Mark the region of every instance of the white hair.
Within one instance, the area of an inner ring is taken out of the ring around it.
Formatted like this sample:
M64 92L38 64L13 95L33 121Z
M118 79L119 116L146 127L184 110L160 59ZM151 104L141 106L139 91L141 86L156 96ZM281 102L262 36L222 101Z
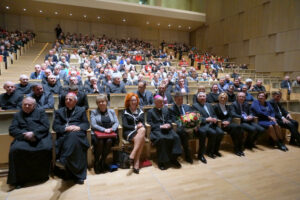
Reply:
M25 79L27 78L28 80L28 76L24 74L20 75L20 76L19 80L24 79Z

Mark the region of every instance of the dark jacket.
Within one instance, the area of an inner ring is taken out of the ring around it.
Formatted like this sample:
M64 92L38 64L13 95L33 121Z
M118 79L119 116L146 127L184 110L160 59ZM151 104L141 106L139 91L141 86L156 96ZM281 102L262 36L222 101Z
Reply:
M139 105L142 106L149 105L153 105L154 101L153 98L153 94L149 91L145 90L144 95L143 95L138 91L134 92L138 95L139 99Z
M285 110L280 102L276 103L278 102L275 102L273 99L269 101L270 104L273 108L275 113L275 117L277 120L281 120L283 116L284 117L286 118L286 116L290 113L286 111L286 108Z
M240 106L238 102L236 101L231 104L231 113L233 118L241 118L241 122L245 122L242 116L242 114ZM251 112L250 105L246 102L245 101L242 105L243 112L244 112L248 115L253 115L252 110Z
M212 106L208 103L206 103L203 105L197 102L193 104L192 108L200 113L201 117L202 117L201 124L201 125L205 125L206 123L206 118L210 117L214 118L218 118L217 117ZM210 114L210 115L208 114L204 108L204 106L205 104L207 108Z

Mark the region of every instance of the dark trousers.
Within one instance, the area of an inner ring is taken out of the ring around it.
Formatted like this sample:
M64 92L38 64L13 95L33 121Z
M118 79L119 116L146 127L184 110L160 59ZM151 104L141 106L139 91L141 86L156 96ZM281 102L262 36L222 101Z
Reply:
M291 133L291 137L290 141L294 142L296 141L300 143L300 135L298 131L299 123L296 121L292 119L288 119L291 123L286 124L281 120L277 120L277 122L281 128L282 127L288 129Z
M260 134L261 135L264 131L265 129L261 126L256 123L252 122L243 122L242 124L241 122L241 126L243 130L243 131L247 131L248 133L245 143L246 146L250 146L254 145L254 144Z
M225 127L222 127L223 130L229 133L232 139L234 146L234 151L237 152L242 152L243 150L243 139L244 135L242 129L243 128L239 125L234 123L232 123Z
M182 127L178 127L176 131L176 132L179 136L181 141L181 144L183 148L185 154L185 158L190 157L190 151L188 143L189 137L188 133L184 131L184 128Z
M205 125L200 127L199 130L199 150L198 154L203 154L205 150L205 137L203 138L204 135L207 135L208 139L206 153L211 154L213 154L219 151L219 148L224 134L223 130L216 125L214 124L207 124Z

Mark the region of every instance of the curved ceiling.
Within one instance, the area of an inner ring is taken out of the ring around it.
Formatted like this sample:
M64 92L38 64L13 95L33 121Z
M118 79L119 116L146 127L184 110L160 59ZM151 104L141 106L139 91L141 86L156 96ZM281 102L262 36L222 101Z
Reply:
M113 24L134 26L149 27L162 29L181 30L190 32L202 26L205 22L205 14L196 12L145 5L116 1L100 0L2 0L0 3L0 9L5 13L24 15L41 16L76 20L102 23L107 24Z

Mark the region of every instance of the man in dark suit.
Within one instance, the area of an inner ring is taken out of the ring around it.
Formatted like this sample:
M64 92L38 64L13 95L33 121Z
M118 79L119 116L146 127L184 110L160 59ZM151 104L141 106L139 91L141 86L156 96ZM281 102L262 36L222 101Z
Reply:
M142 81L138 82L138 90L136 92L137 96L138 94L139 100L139 105L142 107L148 105L153 105L154 101L153 103L153 94L149 91L146 90L146 83L145 81Z
M184 115L188 112L190 112L192 111L191 107L185 104L183 104L183 94L179 92L177 92L176 94L175 92L174 100L175 102L169 110L170 116L171 116L172 122L177 124L177 127L176 131L179 136L181 140L181 143L183 147L185 155L185 160L190 163L192 164L193 162L193 160L190 154L190 152L188 144L189 133L186 132L184 128L179 121L180 116Z
M292 85L290 79L290 77L289 76L285 76L284 80L281 82L281 88L285 88L288 89L288 90L289 95L291 91L291 87Z
M198 159L204 163L206 163L206 160L203 155L205 148L205 136L207 133L208 139L207 150L206 152L208 156L214 159L217 156L222 156L219 152L219 147L224 134L223 130L219 127L218 128L217 122L218 120L213 108L212 107L209 103L206 103L206 94L202 92L200 92L197 96L197 102L193 104L193 109L199 112L202 118L201 121L200 127L198 130L200 137L199 151L198 155Z
M166 85L163 83L161 83L158 88L158 92L157 94L163 97L164 106L165 105L166 105L174 103L174 101L170 93L166 91Z
M213 84L211 88L211 92L207 95L207 102L210 103L217 103L219 102L218 98L220 93L219 92L218 84Z
M265 87L262 85L262 81L261 80L257 80L256 84L253 86L253 91L259 92L263 91L264 93L266 91Z
M99 83L96 77L91 77L89 81L89 85L88 82L85 86L85 93L87 94L91 94L104 93L105 91L103 86L101 86L100 81Z
M286 128L291 132L291 135L290 144L300 146L300 135L298 129L298 127L299 125L297 121L292 119L291 115L284 109L280 102L281 98L281 92L280 91L272 93L273 99L269 101L272 106L274 109L275 113L275 117L277 122L281 127Z
M47 80L49 81L45 84L43 84L43 87L46 92L54 94L60 94L62 90L62 87L60 81L57 81L56 76L54 75L50 75Z
M49 57L52 57L53 58L52 61L57 63L58 61L58 59L56 55L55 55L53 50L51 50L48 52L50 53L45 56L45 60L48 60Z
M231 110L233 119L234 118L240 118L241 120L241 124L240 124L243 130L248 132L248 134L244 146L249 149L251 149L256 146L255 145L255 141L257 140L258 136L262 134L264 132L264 128L254 122L254 118L251 111L250 106L245 100L246 98L245 93L241 92L239 92L237 96L237 100L231 104L232 108Z
M116 73L115 72L112 76L113 81L112 83L108 83L106 86L106 92L109 96L110 93L126 93L125 85L122 83L121 82L121 75Z
M32 86L32 92L27 96L34 98L36 101L36 107L42 109L53 109L54 107L54 99L52 93L45 91L44 90L42 84L38 83L37 83Z
M65 99L67 94L70 93L74 93L77 97L77 106L84 107L86 111L89 107L87 97L87 95L83 92L78 90L78 87L75 85L73 85L69 87L67 91L63 91L59 97L59 108L64 107L65 105Z
M179 80L178 83L179 84L176 84L175 88L175 92L176 92L187 93L185 94L189 93L189 90L188 85L185 84L185 80L183 78Z

